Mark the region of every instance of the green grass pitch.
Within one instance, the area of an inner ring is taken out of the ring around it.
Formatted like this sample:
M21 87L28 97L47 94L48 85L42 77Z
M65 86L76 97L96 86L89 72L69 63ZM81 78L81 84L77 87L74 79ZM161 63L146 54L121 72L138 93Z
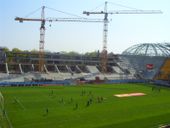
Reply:
M152 85L142 84L114 84L112 85L92 85L70 86L56 86L24 87L0 87L0 91L1 91L4 97L5 103L5 108L11 123L14 128L156 128L162 124L170 124L170 89L161 87L161 90L157 89L152 90ZM132 93L135 92L141 92L146 94L145 96L129 97L119 98L114 96L114 94Z

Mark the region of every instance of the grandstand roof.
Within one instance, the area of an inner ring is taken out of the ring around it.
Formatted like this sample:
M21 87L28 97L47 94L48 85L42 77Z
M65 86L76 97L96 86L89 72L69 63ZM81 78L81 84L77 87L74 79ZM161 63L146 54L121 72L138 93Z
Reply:
M144 43L142 44L137 44L132 46L128 48L124 51L121 53L124 55L135 55L150 56L161 56L165 57L170 56L170 43Z

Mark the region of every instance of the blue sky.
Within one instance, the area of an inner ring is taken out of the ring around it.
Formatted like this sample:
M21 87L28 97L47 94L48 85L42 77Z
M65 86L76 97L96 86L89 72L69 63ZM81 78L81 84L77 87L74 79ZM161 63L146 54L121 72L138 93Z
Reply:
M150 14L145 15L141 14L136 15L109 15L109 19L110 21L108 29L108 51L115 53L120 53L129 47L135 44L144 43L153 43L170 42L170 7L169 9L170 1L168 0L108 0L113 4L108 4L108 10L131 10L121 6L117 6L112 3L115 3L139 9L148 10L159 10L163 11L163 14ZM82 17L88 17L82 14L83 11L99 11L103 10L104 6L104 0L0 0L0 46L5 46L11 49L16 47L24 50L39 49L39 33L40 23L34 22L28 22L20 23L14 20L15 16L24 17L31 12L39 8L44 5L51 8L65 12L67 12L78 15ZM74 51L82 53L87 52L98 50L102 50L103 28L103 23L81 23L59 22L52 22L50 28L50 24L46 22L45 50L54 52L65 51ZM47 9L46 8L45 13L46 17L63 18L69 18L71 16ZM39 18L41 11L29 16L28 18ZM95 16L97 15L91 15L87 18L103 18L103 15Z

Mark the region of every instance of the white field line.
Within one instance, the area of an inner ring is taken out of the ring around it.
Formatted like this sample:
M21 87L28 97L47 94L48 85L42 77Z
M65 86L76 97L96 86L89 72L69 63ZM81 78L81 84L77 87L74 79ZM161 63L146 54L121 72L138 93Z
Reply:
M21 108L25 110L25 106L20 102L21 101L16 98L14 98L16 102L20 105Z
M0 93L0 100L2 108L2 118L4 115L4 119L5 117L8 123L9 128L13 128L12 124L8 117L7 112L5 110L4 102L4 98L1 92Z
M9 128L13 128L12 124L8 117L6 110L5 112L5 116L7 120L9 127Z

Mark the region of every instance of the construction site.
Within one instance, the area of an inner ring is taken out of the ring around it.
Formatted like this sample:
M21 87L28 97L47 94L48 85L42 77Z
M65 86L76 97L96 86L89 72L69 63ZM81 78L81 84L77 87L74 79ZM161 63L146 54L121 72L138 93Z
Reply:
M17 52L5 51L3 47L0 50L0 85L37 85L50 83L55 84L71 84L76 82L74 81L83 82L101 82L112 83L116 82L149 81L169 81L170 77L169 63L170 63L170 43L146 43L138 44L129 48L120 54L108 54L107 48L108 28L109 21L107 16L114 14L160 14L163 12L159 10L131 10L109 11L107 9L107 2L105 2L104 11L94 12L83 11L83 14L88 15L101 15L105 17L102 19L78 18L45 18L45 8L49 8L44 6L41 7L41 18L26 18L16 17L14 21L19 21L20 23L27 22L40 22L40 33L39 52L31 53L33 52ZM45 38L45 22L98 22L103 23L103 38L102 51L95 56L77 55L70 56L63 54L59 52L55 53L49 52L45 52L44 48Z
M124 51L121 55L116 55L112 54L107 56L107 63L105 72L104 73L101 64L101 59L99 55L95 57L83 56L71 56L59 53L45 53L43 58L44 62L42 71L39 70L39 53L23 52L16 53L10 52L3 52L3 49L1 49L0 77L1 83L2 85L11 83L16 84L24 84L22 83L29 84L40 84L37 82L58 82L63 84L68 82L66 81L68 80L72 81L77 80L88 81L92 80L98 82L102 81L109 82L116 82L116 80L121 81L128 80L132 81L139 80L158 80L169 81L169 65L170 61L169 57L170 53L169 48L169 44L157 44L158 46L151 44L141 44L137 46L133 46L131 49L135 50L133 51L128 49Z

